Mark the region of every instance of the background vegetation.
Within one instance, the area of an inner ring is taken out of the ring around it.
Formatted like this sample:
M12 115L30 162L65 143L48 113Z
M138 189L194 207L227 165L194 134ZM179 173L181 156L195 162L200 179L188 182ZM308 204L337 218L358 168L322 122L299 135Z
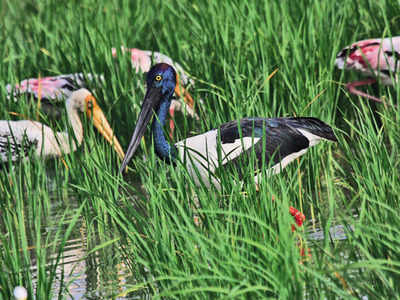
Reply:
M16 103L6 99L5 84L31 77L77 72L105 74L106 81L91 87L125 149L128 144L144 93L137 83L144 76L131 69L128 56L113 61L110 48L118 45L161 51L177 61L198 81L190 90L195 98L205 101L196 107L201 117L200 122L178 116L175 140L212 128L223 122L245 116L311 116L320 118L334 127L339 140L338 146L326 143L317 146L279 175L264 181L258 194L249 182L242 188L229 176L223 177L223 190L218 192L195 186L183 168L175 169L156 160L149 137L132 163L130 174L124 178L117 175L119 161L110 148L87 123L85 127L85 141L79 151L64 158L67 168L60 159L44 162L38 159L19 163L16 167L3 169L0 176L0 297L8 299L14 286L23 284L36 299L68 298L71 284L57 269L65 260L66 241L77 236L84 227L87 257L95 256L92 263L117 274L113 260L118 255L134 277L134 282L113 286L105 290L100 286L88 287L86 298L143 297L184 299L235 298L327 299L344 298L394 299L400 294L399 195L400 115L398 110L351 96L344 89L343 83L358 77L356 73L343 73L334 67L336 53L343 47L359 39L396 35L400 30L400 7L398 1L349 0L339 1L185 1L181 0L127 1L3 1L0 7L0 55L1 119L36 118L37 105L27 97ZM293 234L290 229L293 220L288 211L290 204L298 208L308 217L305 226ZM374 86L368 91L397 104L399 89ZM202 206L202 227L194 226L191 205L196 194ZM344 226L346 239L340 240L331 237L329 229L339 224ZM42 114L39 119L59 129L65 128L65 120L58 122ZM323 231L322 240L311 239L309 234L317 229ZM300 255L299 242L307 254L310 250L311 257ZM96 280L105 282L109 279L100 272ZM279 71L270 79L266 79L275 70ZM23 116L9 115L16 111Z

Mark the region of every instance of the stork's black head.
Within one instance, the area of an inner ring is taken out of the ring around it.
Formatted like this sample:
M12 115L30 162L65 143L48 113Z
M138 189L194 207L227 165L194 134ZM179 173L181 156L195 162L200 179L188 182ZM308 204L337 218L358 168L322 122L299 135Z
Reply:
M160 63L153 66L147 74L146 81L148 90L152 88L155 89L160 89L163 96L170 98L175 90L177 81L177 76L176 72L173 67L168 64L164 63Z
M177 85L177 74L173 67L165 63L160 63L153 66L148 73L146 78L147 90L145 97L143 101L141 111L139 115L138 120L127 151L119 171L122 172L135 152L145 131L146 127L149 122L154 111L157 111L161 103L164 101L170 102Z

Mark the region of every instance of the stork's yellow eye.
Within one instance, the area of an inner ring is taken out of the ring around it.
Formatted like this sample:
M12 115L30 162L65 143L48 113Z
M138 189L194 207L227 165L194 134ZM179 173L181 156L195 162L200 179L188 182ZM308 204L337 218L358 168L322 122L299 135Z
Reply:
M155 77L156 82L157 81L161 81L162 80L162 76L158 75Z

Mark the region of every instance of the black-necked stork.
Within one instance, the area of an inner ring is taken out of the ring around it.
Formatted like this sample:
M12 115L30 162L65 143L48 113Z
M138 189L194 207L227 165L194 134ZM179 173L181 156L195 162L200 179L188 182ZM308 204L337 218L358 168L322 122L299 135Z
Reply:
M15 121L3 120L0 121L0 163L9 161L16 161L22 158L32 151L34 155L45 158L56 157L75 151L82 142L83 138L83 128L78 113L84 111L98 130L110 144L112 144L121 159L124 158L125 155L104 114L98 105L96 100L88 90L84 89L80 89L77 91L73 92L67 100L65 105L68 119L73 131L74 137L70 137L67 131L63 132L55 132L49 127L39 122L28 120Z
M349 92L372 100L378 102L382 102L381 99L358 90L356 87L364 85L369 85L378 82L376 78L380 78L380 82L385 85L393 85L399 83L400 65L400 36L395 36L397 37L378 39L369 39L356 42L342 49L337 55L335 63L339 69L345 69L356 70L368 76L372 76L373 77L362 81L357 81L347 84L346 87L349 91Z
M87 88L91 84L100 83L104 83L104 76L96 74L73 73L61 75L25 79L14 85L10 84L6 84L7 97L17 101L22 94L30 94L35 98L41 100L41 104L46 111L52 112L58 116L58 111L53 109L53 103L63 101L69 97L73 91L83 88ZM130 54L132 68L138 73L149 72L152 62L159 63L163 62L171 64L176 68L178 75L178 83L175 88L175 93L178 98L182 97L183 101L179 99L173 99L170 108L170 128L171 136L174 129L174 125L173 118L175 111L180 111L194 118L199 119L198 115L194 112L194 101L191 95L184 87L190 84L194 84L194 82L184 70L181 65L175 62L168 56L158 52L129 48L121 47L121 53L126 53ZM117 58L117 52L115 48L112 48L112 56ZM139 87L143 82L137 81Z
M173 92L176 85L176 73L173 67L164 63L154 65L147 75L147 90L135 128L125 157L120 168L120 173L124 170L138 147L147 125L154 113L152 129L156 154L162 159L170 163L181 161L186 167L193 178L196 184L215 185L218 189L220 185L218 178L214 176L216 170L228 166L230 162L240 162L241 158L253 155L257 161L254 167L253 174L256 185L260 180L261 172L257 172L262 165L264 155L264 166L271 166L267 171L267 175L277 174L292 161L306 152L308 148L315 145L322 140L337 141L332 128L323 122L315 118L244 118L238 121L233 121L223 124L216 128L201 134L187 138L172 145L167 142L163 129L165 123ZM298 214L296 209L291 214L300 222L303 216Z
M147 75L147 91L143 101L141 111L125 157L121 166L120 171L124 170L137 148L154 111L156 117L153 121L152 128L156 153L159 157L168 162L172 162L178 159L185 162L188 169L198 184L200 179L207 184L218 184L218 180L208 174L214 172L218 168L234 160L247 155L254 151L258 162L261 163L263 152L265 156L265 164L271 166L270 173L274 174L278 173L292 161L306 152L308 148L315 145L321 140L337 141L331 127L316 118L304 117L272 118L244 118L238 121L233 121L223 124L216 128L199 135L193 136L171 145L167 142L163 129L174 89L176 85L176 72L169 64L162 63L154 65ZM201 176L201 179L196 176L196 168ZM259 180L258 176L255 176L256 184ZM266 142L262 143L263 136ZM211 177L212 182L208 182Z

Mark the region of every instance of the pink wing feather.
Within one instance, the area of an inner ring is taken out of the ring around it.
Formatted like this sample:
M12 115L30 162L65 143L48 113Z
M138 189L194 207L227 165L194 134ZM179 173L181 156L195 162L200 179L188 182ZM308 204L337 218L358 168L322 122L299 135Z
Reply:
M30 93L36 98L38 98L39 92L39 85L41 90L41 97L48 100L61 101L70 96L73 91L80 88L87 87L87 83L96 80L103 82L105 78L101 75L93 74L73 73L75 74L69 74L39 78L32 78L23 80L17 85L6 84L7 98L12 98L17 101L18 96L25 93ZM135 48L126 48L121 45L121 53L131 53L132 66L137 72L148 72L153 62L154 63L164 62L173 65L179 74L181 83L184 85L188 85L190 83L194 83L184 71L182 67L178 63L174 62L171 58L161 53L137 49ZM117 57L117 52L115 48L112 48L112 53L113 57Z
M148 72L153 64L160 63L166 63L172 65L175 69L179 75L180 80L183 85L188 85L189 83L194 84L194 82L185 72L181 65L175 62L168 56L158 52L146 50L142 50L135 48L127 48L121 45L121 50L122 54L127 52L131 54L131 58L132 66L137 72L141 71L142 72ZM112 48L112 52L113 58L117 56L116 48Z
M83 73L77 73L73 74L69 74L56 76L52 76L40 78L32 78L23 80L14 86L10 84L6 84L7 98L12 98L16 101L19 95L26 93L32 94L37 99L39 95L39 86L41 93L41 97L50 101L61 101L70 96L73 91L86 86L86 81L94 81L96 77L100 81L104 80L103 76L94 74L95 75L89 74L83 75Z
M337 55L335 64L340 69L352 69L357 70L369 76L373 75L381 78L383 84L389 85L393 85L393 81L391 79L391 73L396 82L398 82L398 77L400 70L400 36L397 37L381 39L372 39L359 41L341 50Z

